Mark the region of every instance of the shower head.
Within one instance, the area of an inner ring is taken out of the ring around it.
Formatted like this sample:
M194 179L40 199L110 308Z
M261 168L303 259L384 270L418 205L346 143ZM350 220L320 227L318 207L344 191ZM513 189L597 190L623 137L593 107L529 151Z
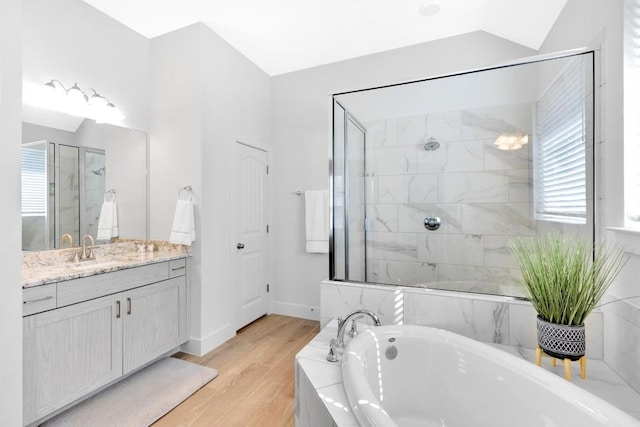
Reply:
M105 172L106 172L105 167L102 167L96 170L90 172L98 176L103 176Z
M424 149L427 151L435 151L440 148L440 144L435 138L431 137L427 139L425 144L424 145Z

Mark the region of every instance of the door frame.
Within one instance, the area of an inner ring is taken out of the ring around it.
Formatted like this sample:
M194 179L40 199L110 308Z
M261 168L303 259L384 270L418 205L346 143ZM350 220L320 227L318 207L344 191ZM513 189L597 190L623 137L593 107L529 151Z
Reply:
M266 181L265 207L267 224L273 224L273 212L271 200L273 199L273 180L271 177L273 173L272 162L272 151L270 146L258 143L249 143L239 140L235 140L230 151L229 189L230 193L229 213L230 219L229 236L228 240L230 244L229 248L230 254L229 260L230 270L230 317L234 332L239 329L238 302L240 297L237 286L232 285L238 281L238 251L236 247L236 232L238 225L234 209L237 205L239 192L239 182L236 178L235 162L238 144L246 147L264 152L266 155L269 172ZM266 260L265 273L266 282L270 285L270 291L266 294L267 306L267 310L266 314L272 314L273 276L273 251L271 250L272 244L273 229L272 226L267 234L265 241Z

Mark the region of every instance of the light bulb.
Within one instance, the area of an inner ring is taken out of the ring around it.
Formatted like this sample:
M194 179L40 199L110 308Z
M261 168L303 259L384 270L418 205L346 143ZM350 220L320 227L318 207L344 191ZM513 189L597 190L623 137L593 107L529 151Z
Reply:
M107 99L103 97L96 93L94 93L91 97L88 102L88 105L93 108L103 108L107 107L108 103Z

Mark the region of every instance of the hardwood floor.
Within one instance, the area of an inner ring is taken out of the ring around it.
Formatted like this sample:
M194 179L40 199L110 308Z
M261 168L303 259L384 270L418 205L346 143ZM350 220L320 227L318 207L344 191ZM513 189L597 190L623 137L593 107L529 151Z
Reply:
M214 368L219 371L218 377L198 391L180 405L152 425L155 427L198 426L217 426L232 427L239 426L282 427L294 425L294 356L303 347L319 332L319 322L278 315L268 315L257 320L239 331L236 337L202 357L178 353L174 357Z

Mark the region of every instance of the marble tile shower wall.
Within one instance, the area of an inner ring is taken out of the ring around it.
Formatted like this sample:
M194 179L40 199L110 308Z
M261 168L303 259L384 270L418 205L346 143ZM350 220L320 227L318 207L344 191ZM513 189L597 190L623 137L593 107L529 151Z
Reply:
M535 223L532 219L531 143L520 150L499 151L493 143L501 133L509 133L516 129L531 135L532 104L519 104L471 110L464 110L383 120L366 123L368 142L367 156L368 164L367 176L369 228L368 249L368 281L393 284L417 284L456 283L456 289L512 295L516 291L513 285L521 276L506 246L510 237L536 234ZM424 218L431 214L441 217L442 225L438 231L426 231L423 224ZM441 145L435 151L427 151L423 145L432 137Z
M65 156L60 154L60 166L58 178L60 191L59 194L59 223L60 237L64 234L71 234L74 238L74 242L80 239L79 197L79 179L78 162L77 158Z

